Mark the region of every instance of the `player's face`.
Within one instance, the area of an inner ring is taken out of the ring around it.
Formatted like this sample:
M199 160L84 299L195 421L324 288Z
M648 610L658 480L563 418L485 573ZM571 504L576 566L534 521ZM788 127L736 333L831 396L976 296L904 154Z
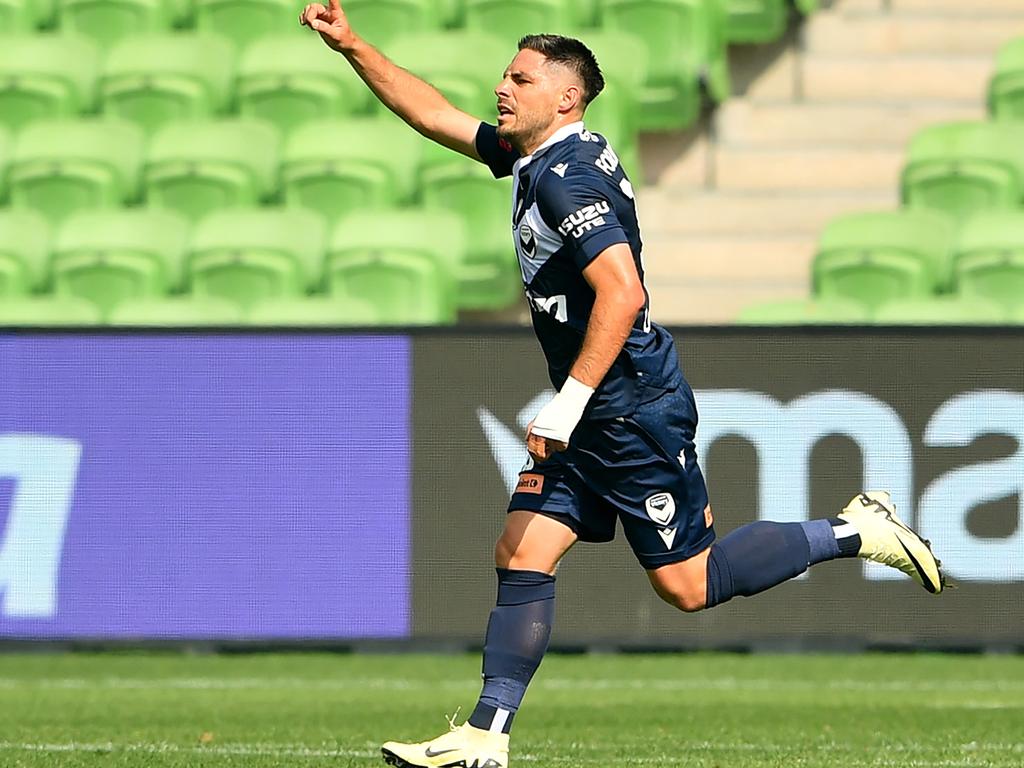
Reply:
M529 152L547 136L559 113L566 87L572 84L571 74L567 68L557 65L550 65L543 54L527 49L520 50L507 69L502 80L495 89L498 109L498 135L508 140L522 152Z

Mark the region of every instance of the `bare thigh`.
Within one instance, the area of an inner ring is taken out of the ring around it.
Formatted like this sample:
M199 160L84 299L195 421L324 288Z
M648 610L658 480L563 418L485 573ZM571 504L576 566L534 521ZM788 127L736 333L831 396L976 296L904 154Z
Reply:
M577 540L576 534L565 524L544 515L527 511L512 511L507 514L504 530L495 547L495 563L500 568L536 571L553 575L560 560Z

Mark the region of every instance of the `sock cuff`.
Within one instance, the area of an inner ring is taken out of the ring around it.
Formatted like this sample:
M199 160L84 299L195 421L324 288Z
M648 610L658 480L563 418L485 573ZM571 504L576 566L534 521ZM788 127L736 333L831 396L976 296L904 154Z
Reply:
M807 539L809 548L808 566L838 558L840 554L840 548L833 533L833 527L830 520L824 519L818 519L800 523L801 528Z
M707 576L706 607L710 608L728 601L734 595L734 588L732 572L728 557L722 547L716 544L711 547L707 565Z
M534 571L497 568L498 583L497 606L518 605L555 598L555 576L546 573Z

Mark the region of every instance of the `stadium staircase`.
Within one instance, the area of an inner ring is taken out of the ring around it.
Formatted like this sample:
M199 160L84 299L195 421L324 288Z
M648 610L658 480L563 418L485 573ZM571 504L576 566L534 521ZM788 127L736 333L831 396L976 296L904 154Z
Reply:
M649 184L641 190L640 209L654 316L664 323L730 323L743 308L761 301L807 298L817 240L828 222L848 212L897 209L900 202L900 175L911 137L927 125L986 118L985 93L999 47L1024 33L1024 1L1004 0L838 0L811 17L776 45L730 49L734 94L697 127L683 134L643 136L641 144Z

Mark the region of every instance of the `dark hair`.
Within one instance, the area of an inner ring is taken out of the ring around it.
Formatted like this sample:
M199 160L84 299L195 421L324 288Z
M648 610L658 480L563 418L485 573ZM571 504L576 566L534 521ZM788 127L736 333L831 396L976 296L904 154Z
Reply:
M581 79L583 86L582 102L585 108L603 90L605 82L598 63L592 51L583 43L576 39L554 34L534 34L522 37L517 45L519 50L528 49L542 54L550 61L556 62L572 69Z

